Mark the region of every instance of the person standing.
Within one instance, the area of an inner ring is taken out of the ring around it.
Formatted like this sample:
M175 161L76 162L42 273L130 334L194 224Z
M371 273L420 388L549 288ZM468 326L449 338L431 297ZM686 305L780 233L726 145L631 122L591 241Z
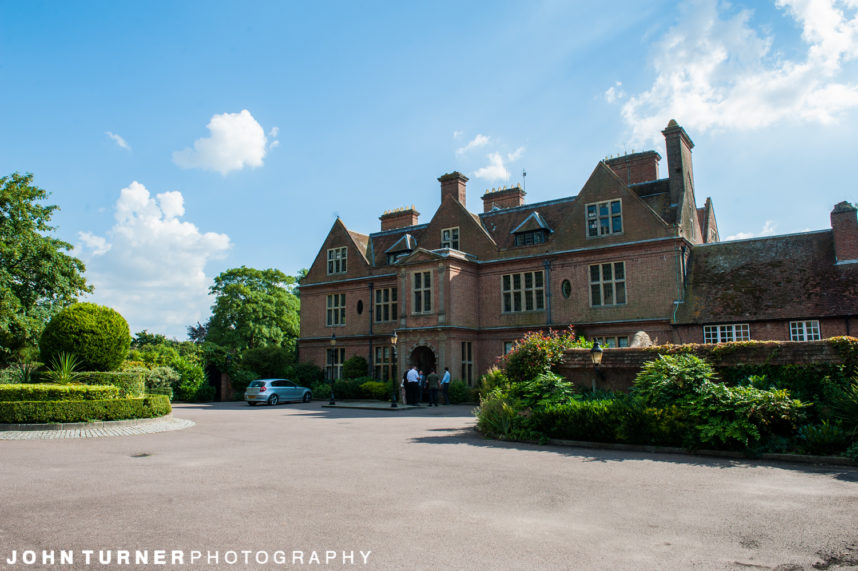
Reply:
M426 387L426 379L422 369L418 369L418 383L419 383L416 400L416 404L418 405L422 402L424 391Z
M438 376L434 369L432 369L429 374L427 378L428 385L429 391L429 406L438 406L438 393L440 386L440 381Z
M416 365L413 365L407 374L406 392L407 398L407 404L412 405L417 405L416 398L416 394L418 390L419 380L419 374Z
M443 399L445 405L450 405L449 396L449 388L451 379L451 375L448 367L445 367L445 372L440 382Z

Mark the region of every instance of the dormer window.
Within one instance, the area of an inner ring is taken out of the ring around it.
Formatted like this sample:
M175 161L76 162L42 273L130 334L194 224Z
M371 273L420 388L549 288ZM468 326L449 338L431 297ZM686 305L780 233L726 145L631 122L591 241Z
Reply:
M514 234L514 246L529 246L545 243L549 235L552 231L544 219L538 212L534 211L520 224L511 232Z
M347 247L338 247L338 248L327 249L327 275L347 273Z
M389 248L385 252L388 264L394 264L400 259L408 256L417 248L417 242L411 234L406 233Z
M442 229L441 234L441 249L445 248L459 250L459 227Z
M587 233L587 237L596 237L614 234L618 234L623 232L622 214L621 199L592 203L586 205Z
M523 246L541 244L545 242L547 232L543 230L533 230L519 233L515 235L515 246Z

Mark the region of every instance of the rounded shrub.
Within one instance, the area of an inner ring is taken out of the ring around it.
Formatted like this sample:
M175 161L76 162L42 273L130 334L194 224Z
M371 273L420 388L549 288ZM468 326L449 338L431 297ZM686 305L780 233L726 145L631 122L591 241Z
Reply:
M50 320L41 336L39 347L42 362L51 363L60 353L73 354L79 360L79 369L89 371L113 371L119 368L126 356L131 342L129 327L125 319L113 309L91 303L76 303L62 310Z
M344 361L342 369L342 376L346 379L355 379L366 376L368 371L368 362L363 356L356 355Z

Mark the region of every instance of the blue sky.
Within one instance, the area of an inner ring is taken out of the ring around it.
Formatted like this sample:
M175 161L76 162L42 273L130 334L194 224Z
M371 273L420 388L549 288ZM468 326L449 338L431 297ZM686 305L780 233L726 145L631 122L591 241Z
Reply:
M119 309L135 332L144 329L183 339L186 326L209 318L211 278L231 266L274 267L292 275L311 264L337 215L356 232L376 232L383 211L413 204L427 221L439 204L439 175L457 169L470 177L468 207L478 213L485 189L518 183L525 168L528 203L577 194L599 160L611 155L654 148L664 156L662 129L674 117L693 138L697 202L713 198L722 240L829 228L829 212L838 201L858 202L858 186L853 179L858 129L858 2L852 0L749 2L686 1L614 2L607 11L600 2L473 1L439 2L49 2L0 0L0 134L0 175L29 171L62 210L55 216L59 236L74 245L96 290L90 300Z

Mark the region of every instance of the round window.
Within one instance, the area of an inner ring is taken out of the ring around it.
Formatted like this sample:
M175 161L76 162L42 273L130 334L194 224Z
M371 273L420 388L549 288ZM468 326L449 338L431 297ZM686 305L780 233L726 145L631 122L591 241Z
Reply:
M567 279L561 283L561 292L564 298L569 298L572 290L570 281Z
M364 306L363 302L362 300L358 300L357 305L357 311L358 315L362 314Z

